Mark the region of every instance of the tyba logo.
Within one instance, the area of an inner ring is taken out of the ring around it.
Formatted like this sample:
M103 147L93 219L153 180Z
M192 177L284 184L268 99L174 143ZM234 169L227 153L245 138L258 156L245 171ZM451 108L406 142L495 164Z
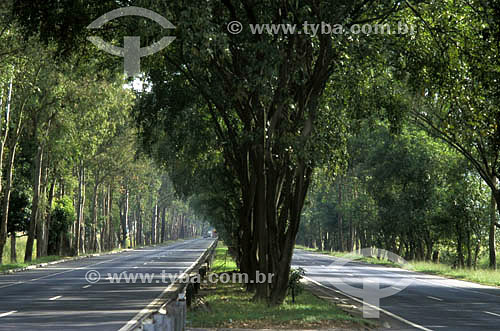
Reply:
M106 42L100 37L93 36L88 38L93 44L101 50L116 56L124 57L124 71L130 78L140 73L140 68L141 58L157 53L166 47L174 41L176 37L164 37L159 41L150 46L142 48L140 46L140 37L136 36L124 36L124 48L118 47ZM117 9L109 12L103 15L90 24L87 29L98 29L112 20L120 17L131 16L139 16L148 18L156 22L165 29L175 29L175 26L164 17L150 10L143 8L130 6Z

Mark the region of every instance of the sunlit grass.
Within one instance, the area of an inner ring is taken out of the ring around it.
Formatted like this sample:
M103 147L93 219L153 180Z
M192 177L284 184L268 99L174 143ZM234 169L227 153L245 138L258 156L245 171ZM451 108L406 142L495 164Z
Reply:
M57 256L45 256L47 257L43 257L36 259L34 259L29 263L20 262L16 263L8 263L0 265L0 272L6 271L12 269L24 268L29 266L44 263L51 262L63 259L65 257Z
M471 269L452 269L449 265L432 263L433 262L411 262L410 265L411 265L408 269L415 271L438 275L474 282L486 285L500 286L500 271L497 271L485 269L479 269L475 270Z
M22 261L24 260L25 250L26 246L27 236L16 237L16 249L17 261ZM10 237L8 237L7 240L2 256L4 264L11 263L11 244ZM36 256L36 238L33 245L33 254L32 258L34 259Z

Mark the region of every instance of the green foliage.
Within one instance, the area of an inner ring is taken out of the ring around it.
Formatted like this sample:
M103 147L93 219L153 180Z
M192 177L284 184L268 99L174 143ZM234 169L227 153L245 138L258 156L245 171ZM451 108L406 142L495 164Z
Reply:
M305 270L300 267L296 269L294 268L290 269L290 274L289 278L288 289L289 295L293 296L292 297L292 304L295 304L296 297L302 292L303 288L302 284L301 283L302 278L305 276Z
M304 212L304 221L297 241L308 246L328 250L349 249L376 246L401 254L407 259L430 259L435 251L440 251L440 260L461 265L476 265L480 246L485 241L489 201L487 188L474 173L466 160L441 142L429 136L423 130L409 126L402 126L400 134L394 135L386 125L379 124L368 127L351 137L349 144L350 157L348 171L333 182L329 181L324 172L319 172Z
M76 213L73 204L72 200L68 197L63 197L56 200L52 208L51 213L51 219L48 244L48 249L49 255L54 255L58 253L61 248L62 242L69 234L69 230L76 218Z
M29 219L30 211L30 200L28 195L24 192L15 190L11 193L10 200L8 222L8 233L12 234L18 232L23 232L27 231ZM0 210L0 217L2 214L4 210Z
M54 206L52 210L51 225L51 230L57 233L66 232L70 227L76 218L76 213L73 204L72 200L68 197L63 197L56 200Z

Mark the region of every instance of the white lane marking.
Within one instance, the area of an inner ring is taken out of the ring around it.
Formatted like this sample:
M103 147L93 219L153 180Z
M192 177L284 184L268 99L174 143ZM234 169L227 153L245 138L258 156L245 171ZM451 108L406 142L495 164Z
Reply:
M99 262L85 266L72 269L56 273L51 274L37 278L28 280L26 281L18 281L18 282L2 286L0 286L0 289L27 283L32 282L43 279L53 276L59 275L79 270L84 270L91 267L102 264L129 257L132 255L126 255L124 256L116 257L116 258ZM186 243L188 242L182 242L180 243L174 244L170 247L176 247ZM143 252L140 250L136 250L130 252L136 252ZM170 246L166 246L167 250L169 251L171 250L167 248ZM152 250L155 251L159 251L157 250Z
M17 312L18 311L12 311L8 312L0 314L0 318L8 316L13 314Z
M202 249L172 249L174 250L169 250L169 252L203 252L206 250Z
M132 328L140 319L142 317L146 314L154 311L154 307L159 305L164 299L165 293L169 292L174 286L178 285L174 282L173 282L155 299L137 314L121 328L117 331L127 331L132 330ZM203 254L201 254L188 268L184 269L183 273L178 277L181 279L187 275L186 271L191 270L202 258ZM204 252L208 250L213 245L213 241L209 247L204 250Z
M436 297L431 296L427 296L427 298L439 301L443 301L444 300Z
M54 301L61 298L63 296L60 295L58 296L56 296L49 299L49 301Z
M183 261L175 262L171 262L173 261L169 262L165 261L166 262L160 261L151 261L153 262L148 262L148 264L167 264L171 263L176 264L186 264L191 265L191 262Z
M85 289L90 287L93 285L86 285L81 288Z
M103 261L83 267L76 268L56 273L51 274L37 278L28 280L23 282L19 282L3 286L0 286L0 289L12 286L17 285L23 284L36 281L58 275L64 274L70 272L81 270L83 270L90 267L104 263L111 262L119 259L124 258L123 256L114 259ZM129 257L128 254L126 257Z
M484 313L499 317L500 317L500 314L492 313L493 312L484 311Z
M460 291L469 292L488 296L492 297L499 298L499 295L497 295L485 292L481 292L462 287L458 287L454 285L447 284L443 284L442 281L455 281L464 283L469 286L474 285L479 285L479 284L471 282L458 280L452 278L448 278L440 276L428 274L400 268L393 268L392 267L393 271L382 270L381 271L379 267L376 271L387 274L393 275L397 275L401 276L401 272L406 273L414 279L414 283L417 282L423 282L435 285L446 288L450 290L459 292ZM427 279L417 278L417 276L431 276L439 279L442 282L437 282L431 281ZM480 285L483 289L491 289L498 290L498 288L484 285ZM377 268L377 265L371 265L367 264L362 267L367 267L372 269ZM340 258L328 256L323 254L322 257L329 257L333 259L340 259ZM303 255L310 255L314 256L318 254L303 253Z
M313 283L319 286L335 292L348 297L353 300L357 302L368 306L372 308L380 311L392 317L397 319L402 322L407 324L415 328L425 331L434 331L432 330L407 320L399 316L384 309L370 304L359 299L349 295L345 293L324 285L306 276L302 277L308 280Z
M402 289L398 287L394 286L391 287L397 290L402 291Z

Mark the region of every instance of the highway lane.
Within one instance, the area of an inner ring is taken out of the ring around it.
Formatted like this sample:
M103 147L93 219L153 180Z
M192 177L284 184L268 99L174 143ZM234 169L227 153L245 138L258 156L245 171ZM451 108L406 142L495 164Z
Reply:
M163 292L170 282L170 275L180 274L190 267L212 243L213 239L196 239L167 246L139 249L116 254L100 256L62 263L10 275L0 275L0 330L24 329L29 330L118 330L122 327ZM108 274L119 274L123 272L130 274L145 274L154 275L151 281L143 281L113 283L107 278ZM102 278L96 283L89 283L84 276L91 271L97 271Z
M404 280L412 280L411 284L394 295L380 299L380 307L401 318L415 324L414 328L408 324L408 330L451 330L455 331L488 330L500 330L500 288L479 285L472 283L413 272L403 269L349 262L344 265L334 262L339 260L329 256L296 250L292 261L293 267L303 267L306 271L306 276L328 288L341 289L343 283L358 288L363 288L363 284L378 283L381 288L394 287L399 290L396 284Z

